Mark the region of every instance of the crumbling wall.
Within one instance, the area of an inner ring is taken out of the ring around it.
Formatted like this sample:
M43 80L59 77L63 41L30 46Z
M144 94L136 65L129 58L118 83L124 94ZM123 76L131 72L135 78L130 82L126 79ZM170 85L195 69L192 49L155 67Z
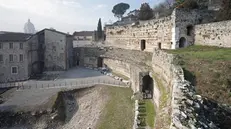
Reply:
M186 128L209 128L213 129L220 128L225 128L230 127L230 123L231 119L230 120L231 110L226 107L218 104L208 99L196 94L195 87L189 82L184 78L184 72L182 68L175 64L179 64L174 60L176 60L176 56L165 52L160 50L154 50L153 55L153 70L156 74L162 81L164 85L168 86L170 91L169 96L171 96L171 129ZM163 93L160 94L163 95Z
M195 25L205 23L212 22L216 19L214 17L215 15L215 11L201 10L194 9L196 10L184 9L175 9L172 14L172 17L174 21L173 23L172 36L172 49L176 49L182 47L186 47L194 44L195 32ZM180 42L181 38L185 38L185 41ZM184 45L180 45L181 42Z
M104 58L104 63L106 66L114 71L119 72L119 73L124 75L128 77L130 77L130 64L119 60L110 59L108 58Z
M139 22L138 24L133 24L122 26L114 26L106 27L106 44L121 48L130 49L141 50L141 40L145 40L145 47L144 51L148 51L150 52L154 49L152 48L157 48L160 46L165 49L170 49L171 47L171 41L172 33L171 35L172 25L172 21L173 23L171 16L167 17L165 17L160 19L156 19L143 22Z
M172 12L171 16L165 17L159 19L155 19L147 21L140 21L132 24L121 26L106 26L106 44L112 46L126 49L130 49L146 51L152 52L153 48L170 49L176 49L182 47L186 47L194 43L195 31L195 25L205 23L212 22L216 19L214 17L215 12L207 10L200 10L194 9L196 10L182 9L176 9ZM142 49L142 42L145 42L145 50ZM179 40L183 38L185 40ZM180 45L181 41L183 45Z
M197 25L195 27L195 44L198 45L219 46L217 47L231 47L231 30L230 25L231 27L231 21L221 21L223 22L218 22L205 24Z

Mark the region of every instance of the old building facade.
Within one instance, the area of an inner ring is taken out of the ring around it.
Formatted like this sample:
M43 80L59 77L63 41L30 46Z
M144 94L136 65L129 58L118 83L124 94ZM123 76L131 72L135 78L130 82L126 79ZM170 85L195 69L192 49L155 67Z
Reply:
M91 45L94 39L94 35L95 35L94 31L82 31L78 32L74 32L73 35L74 39L73 42L73 46L75 47L79 47L89 45Z
M57 31L48 29L45 29L33 35L20 33L8 33L0 34L0 82L10 82L17 81L26 80L32 76L40 74L44 71L54 71L67 70L73 66L73 39L71 35Z
M27 55L28 48L27 39L31 36L30 34L16 33L11 33L7 32L3 34L0 34L0 82L7 82L11 81L24 80L28 79L28 54Z

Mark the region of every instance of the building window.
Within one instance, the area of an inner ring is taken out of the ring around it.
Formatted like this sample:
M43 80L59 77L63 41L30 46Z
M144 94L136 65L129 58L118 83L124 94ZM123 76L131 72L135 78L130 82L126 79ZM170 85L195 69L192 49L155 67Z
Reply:
M9 48L12 49L13 49L13 43L9 43Z
M146 40L141 40L141 50L144 51L146 47Z
M20 49L23 49L23 43L20 43Z
M4 48L3 47L3 43L0 43L0 49Z
M12 67L11 68L11 74L18 74L18 67L14 66Z
M13 55L11 53L9 56L9 61L12 62L13 62Z
M161 49L161 43L158 43L158 48Z
M192 36L193 32L193 27L194 26L191 25L187 26L187 34L188 36Z
M23 60L23 54L20 54L19 58L20 57L19 59L21 63Z
M0 55L0 62L3 62L3 55Z

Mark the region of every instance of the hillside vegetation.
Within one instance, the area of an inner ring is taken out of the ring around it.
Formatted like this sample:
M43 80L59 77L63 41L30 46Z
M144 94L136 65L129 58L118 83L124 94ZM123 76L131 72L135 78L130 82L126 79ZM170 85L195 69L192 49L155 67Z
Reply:
M168 50L168 52L178 55L180 57L178 61L177 62L183 67L185 74L186 79L192 82L196 87L196 89L197 93L203 96L219 102L220 103L227 104L231 104L231 49L229 48L223 48L204 46L192 46L187 48L175 50Z

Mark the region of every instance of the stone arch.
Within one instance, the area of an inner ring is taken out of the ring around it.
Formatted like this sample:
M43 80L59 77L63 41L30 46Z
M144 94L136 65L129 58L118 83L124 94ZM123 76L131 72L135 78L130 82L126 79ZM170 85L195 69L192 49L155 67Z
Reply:
M143 97L146 99L152 99L153 97L153 93L154 85L152 77L149 76L151 75L145 75L142 79L142 89Z
M179 48L184 48L187 44L186 38L182 37L181 37L179 41Z
M141 49L143 52L146 48L146 40L142 39L141 42Z

